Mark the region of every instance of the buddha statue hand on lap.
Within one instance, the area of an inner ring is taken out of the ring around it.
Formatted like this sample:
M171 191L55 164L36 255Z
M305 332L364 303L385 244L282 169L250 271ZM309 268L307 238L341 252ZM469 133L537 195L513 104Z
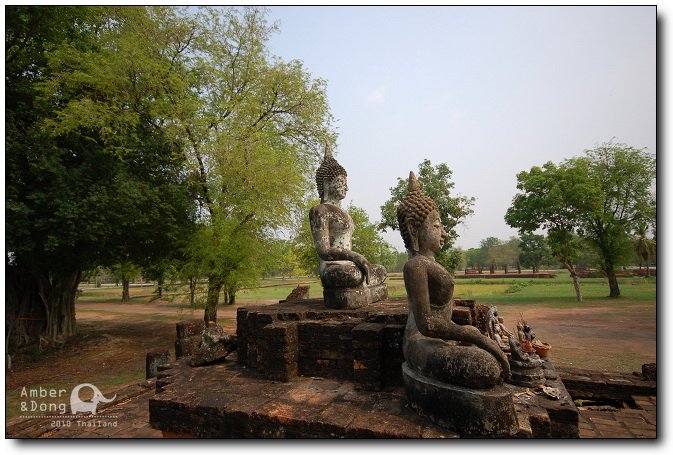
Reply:
M412 171L409 178L408 194L396 210L401 234L410 257L404 268L404 278L409 304L409 314L404 336L403 349L405 360L411 369L424 376L443 382L476 389L486 389L494 386L510 376L510 366L506 356L497 343L471 325L461 326L451 321L454 285L452 276L435 260L435 254L440 251L449 236L442 226L437 204L423 192Z
M352 218L340 205L348 190L346 170L334 159L330 146L326 146L324 158L316 173L316 183L321 203L311 209L309 215L312 235L320 263L320 276L324 291L325 302L328 306L344 308L356 308L387 298L387 289L385 285L386 271L383 266L370 263L364 256L351 250L354 225Z

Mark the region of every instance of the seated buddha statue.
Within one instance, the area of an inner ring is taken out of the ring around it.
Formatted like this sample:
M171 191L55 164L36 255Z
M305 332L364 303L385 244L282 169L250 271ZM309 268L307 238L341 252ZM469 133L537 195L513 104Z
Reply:
M334 159L330 146L326 146L324 158L316 173L316 184L321 203L311 208L309 215L313 239L320 263L320 275L326 306L338 308L356 308L387 298L387 289L385 283L386 271L383 266L370 263L363 255L351 250L354 225L352 218L340 205L348 190L346 170Z
M397 216L402 237L410 257L404 268L404 280L408 298L409 313L403 340L403 354L408 367L417 374L445 383L476 389L486 389L502 383L503 377L510 377L510 368L507 357L495 341L484 335L476 327L469 325L459 325L452 321L453 295L454 285L453 278L445 268L435 261L435 254L439 252L448 237L442 225L437 204L423 192L412 171L409 178L408 193L397 209Z

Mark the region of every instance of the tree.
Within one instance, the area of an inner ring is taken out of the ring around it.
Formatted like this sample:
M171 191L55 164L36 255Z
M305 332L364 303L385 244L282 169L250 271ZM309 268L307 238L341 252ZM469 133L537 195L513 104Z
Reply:
M521 235L521 242L519 246L520 250L519 260L524 267L531 267L534 274L537 273L541 264L547 264L551 258L551 252L544 236L535 234L525 233Z
M577 276L571 262L579 250L575 236L580 237L600 255L600 269L607 275L611 298L619 297L620 292L616 276L616 267L626 260L631 250L630 235L643 220L651 220L656 212L656 203L652 190L656 169L656 159L643 150L609 142L585 152L585 156L567 160L559 166L549 163L519 174L517 187L522 193L516 195L505 217L507 223L523 232L532 232L541 228L547 230L551 249L570 272L579 300L581 296Z
M125 261L145 263L159 252L169 250L190 220L191 205L176 147L156 125L166 120L166 111L161 108L175 85L171 82L169 54L156 51L169 35L152 17L152 12L165 9L93 7L7 7L6 47L6 177L6 264L8 316L20 345L42 338L60 341L76 333L74 302L82 271Z
M139 267L132 263L127 261L128 262L119 263L112 266L111 270L116 281L122 282L122 296L121 301L126 303L130 301L130 282L139 276L141 271Z
M601 269L607 275L610 291L610 297L615 298L621 296L616 276L616 268L627 260L632 248L630 237L640 224L655 217L656 205L653 189L656 176L656 159L643 149L638 149L624 144L609 142L600 145L594 149L585 151L585 156L567 161L569 168L577 172L582 172L586 169L591 187L590 191L597 195L601 203L579 206L582 214L580 218L581 234L601 256Z
M656 248L654 241L647 237L648 226L645 221L641 221L637 226L635 233L636 234L635 245L635 249L639 259L639 267L642 271L642 262L644 261L646 265L646 276L649 276L649 270L650 260L654 255Z
M365 210L356 206L351 203L348 207L347 211L353 220L355 228L352 239L352 250L361 254L367 258L370 263L380 264L386 267L393 265L395 259L393 247L382 238L377 225L371 222Z
M433 166L430 160L426 159L420 163L417 178L423 187L423 191L437 203L442 224L448 234L448 238L444 245L442 250L436 257L437 261L445 267L454 270L460 265L460 256L457 252L451 253L451 248L458 236L456 226L473 213L472 207L475 201L473 197L458 196L452 197L452 191L455 185L451 180L452 172L447 164L443 163ZM396 186L389 189L392 197L381 206L381 220L378 227L384 232L388 229L398 230L396 210L398 206L405 197L408 185L407 177L403 178L398 177Z
M185 144L185 156L200 209L202 228L198 236L207 252L224 248L228 250L207 255L210 261L202 264L207 271L208 287L205 315L205 321L215 321L220 292L224 289L230 301L241 281L251 278L247 271L260 271L257 260L264 257L259 253L275 251L266 248L275 232L288 225L293 211L302 201L309 188L321 145L335 142L325 92L325 81L312 78L299 60L285 62L270 55L267 45L269 38L277 29L266 22L266 11L259 8L247 7L243 9L204 9L194 16L196 30L192 50L194 57L188 63L189 71L177 74L191 90L193 96L176 99L173 108L180 120L172 125L176 140ZM192 244L191 251L198 249Z
M522 192L516 195L504 218L507 224L518 229L522 236L544 228L548 233L548 243L554 255L570 273L578 302L582 301L582 297L579 279L573 263L577 250L576 237L575 233L579 228L582 216L589 208L598 204L599 197L591 187L586 169L569 167L565 165L559 166L549 162L541 167L533 166L529 172L522 172L517 175L517 189Z
M450 272L453 273L458 269L464 268L466 263L465 253L462 249L458 248L451 248L447 250L443 249L436 257L436 261L438 262Z

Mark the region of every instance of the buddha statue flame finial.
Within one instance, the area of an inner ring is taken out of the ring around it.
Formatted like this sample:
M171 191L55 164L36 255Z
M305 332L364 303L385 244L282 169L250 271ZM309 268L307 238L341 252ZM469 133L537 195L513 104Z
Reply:
M421 191L422 187L420 183L416 178L416 177L413 171L410 171L408 182L408 192L410 193L416 191Z
M331 158L333 158L333 153L332 146L328 143L325 144L324 153L324 159Z

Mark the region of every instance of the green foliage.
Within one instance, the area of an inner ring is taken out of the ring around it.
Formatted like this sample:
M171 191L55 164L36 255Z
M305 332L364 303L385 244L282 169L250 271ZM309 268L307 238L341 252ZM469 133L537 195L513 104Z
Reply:
M392 246L381 237L377 225L371 222L366 212L361 208L357 207L351 203L348 207L347 211L353 220L355 227L352 239L352 250L364 255L371 263L381 264L385 266L389 266L393 264L395 260L394 250Z
M507 294L513 294L519 292L520 292L525 288L534 284L532 280L528 281L524 281L518 280L517 281L513 281L511 285L506 288L504 292Z
M630 234L637 229L638 223L652 221L656 212L656 202L652 191L656 170L656 159L644 151L626 145L609 142L585 152L585 156L568 160L560 165L548 163L541 167L534 167L528 172L522 172L517 175L519 193L515 197L505 217L507 223L525 233L541 229L547 230L549 244L555 256L571 270L571 263L577 256L582 247L576 237L580 237L600 255L600 267L608 276L611 297L617 297L620 293L615 274L615 267L626 262L632 249Z
M585 151L585 157L568 160L573 169L587 169L594 192L599 195L602 204L590 207L583 215L581 226L581 235L600 253L602 260L601 268L609 275L614 272L614 268L627 260L631 251L630 235L637 230L640 224L646 223L654 218L656 211L656 203L653 186L656 175L656 161L654 157L643 150L612 142L602 144L594 149Z
M552 253L546 241L544 236L530 233L523 233L521 236L521 241L519 245L520 250L519 259L523 267L530 267L536 270L541 265L549 265L552 261Z
M435 260L449 271L454 274L456 270L464 268L466 262L465 257L465 253L462 249L458 248L451 248L449 249L443 249L438 253Z
M315 248L310 224L309 213L311 207L320 204L320 200L316 197L312 197L306 199L301 207L294 213L292 231L292 246L301 268L306 271L309 275L315 276L319 276L319 259Z
M37 281L42 288L40 297L26 295L32 288L13 287L12 295L24 302L34 302L17 310L17 316L28 315L45 304L51 319L46 330L51 337L74 335L73 287L77 285L81 270L123 262L145 265L175 250L190 230L193 206L185 181L179 144L169 138L161 126L170 122L171 110L166 108L173 93L185 88L174 84L171 69L177 69L171 56L161 48L176 30L166 31L156 17L171 14L167 8L109 7L7 7L6 55L6 153L6 221L8 262L19 274Z
M425 159L419 166L417 178L422 185L424 192L436 202L439 208L441 221L448 235L448 239L444 247L446 251L453 245L458 236L455 227L473 212L472 207L475 201L474 197L452 196L454 184L451 180L452 171L444 162L433 167L430 160ZM378 227L384 231L389 228L394 230L398 229L396 209L407 193L408 181L408 175L403 178L398 177L396 186L389 189L392 197L381 206L381 221Z
M319 145L335 141L325 91L326 81L312 78L299 61L286 62L270 55L267 44L276 27L267 23L265 9L247 7L242 9L203 8L193 16L194 38L190 43L191 54L185 57L188 70L178 75L193 95L176 99L174 109L179 119L170 129L175 141L185 145L185 155L193 190L201 208L201 234L192 242L190 257L204 266L211 281L208 304L211 309L217 304L218 287L223 286L233 291L278 264L283 249L275 248L271 240L277 231L290 225L292 213L297 210L311 185L311 171L315 169ZM236 250L214 253L218 257L201 260L193 253L199 248L210 251L223 248Z

